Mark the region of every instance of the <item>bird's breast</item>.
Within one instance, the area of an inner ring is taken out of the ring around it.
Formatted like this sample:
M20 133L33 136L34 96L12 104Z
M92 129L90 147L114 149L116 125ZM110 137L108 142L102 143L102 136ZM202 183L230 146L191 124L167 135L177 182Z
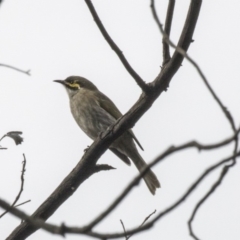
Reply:
M82 130L92 139L93 139L97 138L100 133L104 131L112 124L116 121L112 116L108 114L105 110L100 107L96 99L92 97L91 98L86 96L86 94L82 94L81 96L75 96L70 102L71 111L74 118L77 123Z

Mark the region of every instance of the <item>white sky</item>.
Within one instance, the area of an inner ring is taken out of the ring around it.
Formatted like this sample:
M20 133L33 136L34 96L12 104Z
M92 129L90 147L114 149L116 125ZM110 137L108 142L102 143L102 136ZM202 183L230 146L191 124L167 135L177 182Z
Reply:
M70 75L84 76L94 82L98 88L112 99L124 114L139 97L141 91L126 71L115 54L105 41L96 26L84 1L79 0L65 1L61 0L43 1L24 0L20 1L5 0L0 9L0 63L10 64L26 70L31 69L31 77L6 68L0 67L0 107L1 111L0 126L0 137L9 131L17 130L23 131L24 143L16 147L11 139L4 139L0 145L9 148L0 152L0 197L10 202L14 200L20 186L20 176L22 153L26 154L27 162L24 191L19 202L31 199L31 202L20 208L30 215L51 193L78 162L84 149L93 142L83 134L74 121L70 113L67 94L61 86L52 82L55 79L64 79ZM184 61L183 65L173 79L167 92L162 95L136 125L134 131L144 148L143 157L148 162L171 145L177 145L193 139L205 143L213 143L224 139L232 134L229 124L205 87L195 70L188 62ZM240 1L204 1L194 36L195 42L190 46L189 53L199 64L219 96L231 112L238 127L240 119L239 105L240 97L239 67L240 39L239 16ZM176 201L207 167L231 154L233 146L216 151L199 153L194 149L174 155L155 167L154 171L160 180L162 187L153 198L143 183L134 189L127 199L102 223L95 229L104 232L116 232L123 231L119 220L122 219L127 229L137 226L155 209L159 212ZM152 81L158 73L162 60L161 36L153 20L149 6L149 1L95 0L94 4L104 25L134 68L145 81ZM117 170L96 174L87 180L68 201L64 203L49 220L50 223L84 226L111 203L137 172L134 166L127 167L111 153L106 152L99 162L113 165ZM196 234L202 239L213 240L240 240L240 196L238 186L240 180L239 165L230 171L219 189L201 208L193 225ZM219 175L218 171L204 181L200 186L182 206L159 222L150 231L131 237L140 240L144 239L185 240L192 239L188 234L187 222L196 203L206 192ZM176 5L171 38L176 42L183 25L189 1L179 0ZM0 238L4 240L21 221L8 213L0 222ZM40 230L27 239L33 240L63 239ZM157 8L161 21L165 19L166 1L157 1ZM67 235L66 239L90 239L83 236Z

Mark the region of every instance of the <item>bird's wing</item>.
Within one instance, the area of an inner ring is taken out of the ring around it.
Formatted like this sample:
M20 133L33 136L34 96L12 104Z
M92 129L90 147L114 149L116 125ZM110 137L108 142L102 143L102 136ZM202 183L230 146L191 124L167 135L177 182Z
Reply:
M102 108L108 113L116 119L120 118L122 115L121 113L116 106L107 96L102 93L98 91L99 92L95 92L96 95L101 108Z
M122 115L121 113L113 102L105 95L99 91L97 92L95 92L95 93L98 98L101 109L102 108L117 120L117 119L121 117ZM143 150L144 150L140 143L136 137L131 129L127 131L129 132L129 133L135 141L139 147Z
M128 131L135 141L140 148L140 149L144 151L143 147L142 146L136 137L131 129L129 130Z

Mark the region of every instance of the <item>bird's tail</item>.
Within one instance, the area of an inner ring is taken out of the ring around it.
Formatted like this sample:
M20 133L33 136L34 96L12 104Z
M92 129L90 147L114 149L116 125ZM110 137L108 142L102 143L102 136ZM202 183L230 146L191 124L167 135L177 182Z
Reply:
M160 188L160 183L157 178L156 176L150 168L146 173L143 178L147 186L152 194L155 195L156 188ZM135 153L134 151L134 156L131 157L132 160L139 171L140 173L147 165L146 163L137 151Z

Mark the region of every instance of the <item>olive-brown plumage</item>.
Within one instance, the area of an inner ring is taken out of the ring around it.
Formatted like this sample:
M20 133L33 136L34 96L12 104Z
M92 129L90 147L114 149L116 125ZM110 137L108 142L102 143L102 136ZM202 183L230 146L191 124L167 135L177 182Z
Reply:
M71 76L64 80L56 80L54 81L64 85L66 89L69 96L70 102L70 106L72 114L75 120L81 129L93 140L97 138L101 132L105 131L109 126L116 122L117 119L123 115L121 113L115 105L107 96L100 92L94 84L88 80L82 77L76 76ZM145 161L142 158L138 152L133 140L133 138L138 145L142 150L142 147L132 131L130 130L126 132L112 143L109 149L114 153L122 160L129 165L131 164L129 157L131 159L140 172L146 165ZM155 195L156 188L160 188L160 184L157 178L153 172L150 170L145 174L144 179L151 193Z

